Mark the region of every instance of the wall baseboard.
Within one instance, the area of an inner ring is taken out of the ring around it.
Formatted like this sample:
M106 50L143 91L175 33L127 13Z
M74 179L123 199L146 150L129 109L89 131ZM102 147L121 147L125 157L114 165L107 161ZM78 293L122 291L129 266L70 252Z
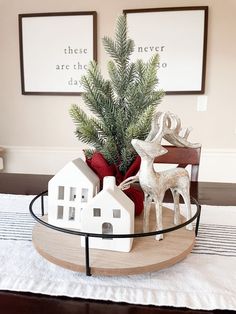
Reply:
M4 172L15 173L51 174L55 174L59 170L68 162L79 157L84 159L83 152L79 147L78 149L67 147L68 148L60 147L41 147L10 146L4 147L6 151L4 158ZM222 149L202 149L200 166L199 181L222 182L229 182L236 183L236 150Z
M4 158L4 172L13 173L20 173L43 174L54 174L58 171L68 162L79 157L83 158L83 151L78 149L73 148L53 147L36 147L14 146L4 146L6 152Z

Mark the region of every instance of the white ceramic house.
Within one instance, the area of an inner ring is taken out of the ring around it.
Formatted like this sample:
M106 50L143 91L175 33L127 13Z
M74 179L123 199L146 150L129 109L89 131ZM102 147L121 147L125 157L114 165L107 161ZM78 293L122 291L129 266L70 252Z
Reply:
M129 234L134 232L134 203L115 185L115 177L110 176L104 178L103 185L103 190L101 191L93 198L89 201L86 207L81 213L81 231L90 233L109 234ZM97 238L89 237L89 247L93 248L117 251L128 252L131 250L132 246L133 238ZM81 245L84 246L84 237L81 237Z
M88 166L82 159L78 158L68 163L49 181L48 188L48 222L59 227L78 229L81 227L81 211L90 199L92 199L99 191L100 185L100 181L98 177Z

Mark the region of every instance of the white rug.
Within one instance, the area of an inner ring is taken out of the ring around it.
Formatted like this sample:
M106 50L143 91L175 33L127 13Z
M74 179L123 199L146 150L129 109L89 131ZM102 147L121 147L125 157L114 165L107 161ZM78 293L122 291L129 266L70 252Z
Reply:
M0 194L0 289L5 290L31 292L52 295L62 295L72 297L106 300L148 305L148 304L181 307L206 310L221 309L236 310L236 207L225 207L203 206L199 234L196 245L192 253L183 261L167 269L156 272L133 276L113 277L106 277L98 276L86 277L85 274L77 273L61 268L44 260L33 248L31 240L31 232L34 222L27 209L33 196L8 195Z

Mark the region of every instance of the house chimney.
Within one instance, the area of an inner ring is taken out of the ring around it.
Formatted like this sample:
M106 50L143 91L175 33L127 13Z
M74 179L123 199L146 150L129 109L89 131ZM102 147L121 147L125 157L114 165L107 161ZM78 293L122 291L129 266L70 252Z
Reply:
M110 189L114 191L116 185L116 181L114 176L106 176L105 178L104 176L103 183L103 189L105 190Z

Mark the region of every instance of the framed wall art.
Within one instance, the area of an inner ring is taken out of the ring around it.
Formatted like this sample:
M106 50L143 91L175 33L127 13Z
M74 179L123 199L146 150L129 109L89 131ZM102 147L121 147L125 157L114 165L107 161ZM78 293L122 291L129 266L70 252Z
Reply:
M81 94L83 91L80 81L81 77L86 71L89 61L97 59L97 29L96 12L93 11L89 12L42 13L32 14L19 14L19 38L20 50L21 80L22 94L51 95L56 95Z
M123 10L127 17L128 33L129 37L133 39L135 43L135 50L132 58L137 59L142 59L146 61L155 53L159 54L160 60L158 72L159 84L159 88L161 88L168 94L203 94L205 90L205 82L206 62L207 40L208 6L197 6L195 7L182 7L127 10Z

